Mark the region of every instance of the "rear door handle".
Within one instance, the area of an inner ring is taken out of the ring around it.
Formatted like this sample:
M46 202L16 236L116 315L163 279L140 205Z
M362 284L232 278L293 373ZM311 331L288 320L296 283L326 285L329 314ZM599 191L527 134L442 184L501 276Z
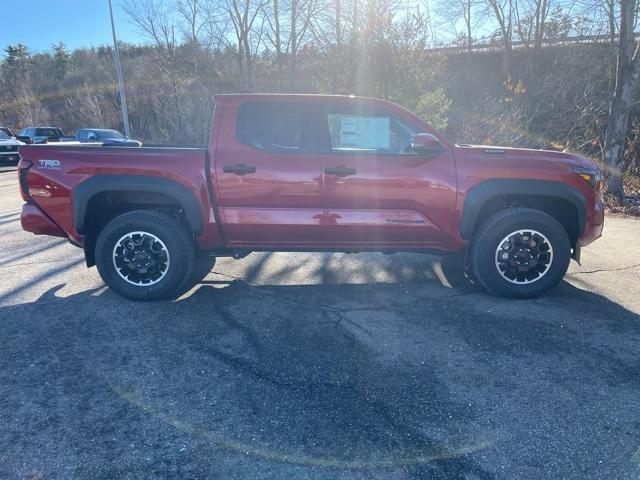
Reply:
M344 177L352 175L356 175L356 169L343 166L339 166L337 167L328 167L324 169L325 174L338 176L340 177Z
M234 165L227 165L223 166L223 173L232 173L238 175L243 175L249 173L256 173L256 167L242 164L236 164Z

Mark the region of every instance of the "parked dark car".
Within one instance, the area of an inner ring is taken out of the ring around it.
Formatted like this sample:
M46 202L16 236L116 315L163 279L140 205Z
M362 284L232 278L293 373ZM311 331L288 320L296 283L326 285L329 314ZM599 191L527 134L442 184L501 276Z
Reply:
M56 127L28 127L21 130L19 135L23 137L28 137L30 141L25 143L41 144L51 142L57 142L66 139L62 130Z
M140 141L127 137L119 131L110 129L79 129L76 133L75 139L82 143L100 143L104 146L118 146L139 147L143 144Z

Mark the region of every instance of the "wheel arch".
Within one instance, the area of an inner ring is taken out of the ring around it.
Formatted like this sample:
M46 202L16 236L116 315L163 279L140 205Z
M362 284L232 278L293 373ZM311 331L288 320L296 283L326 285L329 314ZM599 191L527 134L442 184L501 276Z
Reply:
M543 211L553 217L561 223L569 235L573 248L584 229L585 223L586 199L584 195L576 189L562 182L541 180L501 179L492 179L481 182L466 193L463 207L460 226L460 233L463 239L470 240L478 226L492 214L507 208L518 207L528 207Z
M95 260L94 249L97 231L112 218L118 214L142 208L165 210L178 214L192 233L197 235L203 232L203 224L200 205L194 193L177 181L160 177L144 176L121 176L99 175L89 178L74 188L72 194L73 225L78 233L85 236L84 249L87 266L94 266Z

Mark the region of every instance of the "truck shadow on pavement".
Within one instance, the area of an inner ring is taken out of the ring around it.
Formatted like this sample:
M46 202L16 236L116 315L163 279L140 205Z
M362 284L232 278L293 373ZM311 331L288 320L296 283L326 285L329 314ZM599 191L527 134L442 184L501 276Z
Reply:
M431 280L400 283L297 285L259 285L214 274L176 302L136 303L121 299L107 290L88 291L61 298L54 287L33 303L1 307L2 348L0 382L6 391L0 409L4 425L0 438L6 475L24 476L34 469L54 478L66 476L108 478L142 473L158 478L450 478L468 479L569 477L579 464L584 477L619 478L629 464L597 464L600 458L619 458L615 451L633 448L640 426L633 423L627 436L609 426L612 418L639 418L638 346L640 317L605 298L564 283L544 298L515 302L488 296L463 282L450 290Z

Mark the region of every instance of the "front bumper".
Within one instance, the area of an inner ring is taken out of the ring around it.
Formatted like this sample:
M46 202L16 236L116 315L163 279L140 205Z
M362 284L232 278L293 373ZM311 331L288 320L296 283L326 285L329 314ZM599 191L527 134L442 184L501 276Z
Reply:
M596 240L601 237L603 229L604 223L600 223L598 224L593 224L587 225L583 233L579 238L577 242L578 246L584 247L590 244Z
M605 205L601 196L596 198L591 208L587 210L586 226L577 241L577 245L582 247L590 244L599 238L602 234L604 223Z
M17 162L21 159L17 151L14 152L0 152L0 162L4 161L7 162Z
M45 235L61 237L67 237L66 233L50 220L37 205L30 203L26 203L22 205L21 220L21 225L24 230L39 235Z

